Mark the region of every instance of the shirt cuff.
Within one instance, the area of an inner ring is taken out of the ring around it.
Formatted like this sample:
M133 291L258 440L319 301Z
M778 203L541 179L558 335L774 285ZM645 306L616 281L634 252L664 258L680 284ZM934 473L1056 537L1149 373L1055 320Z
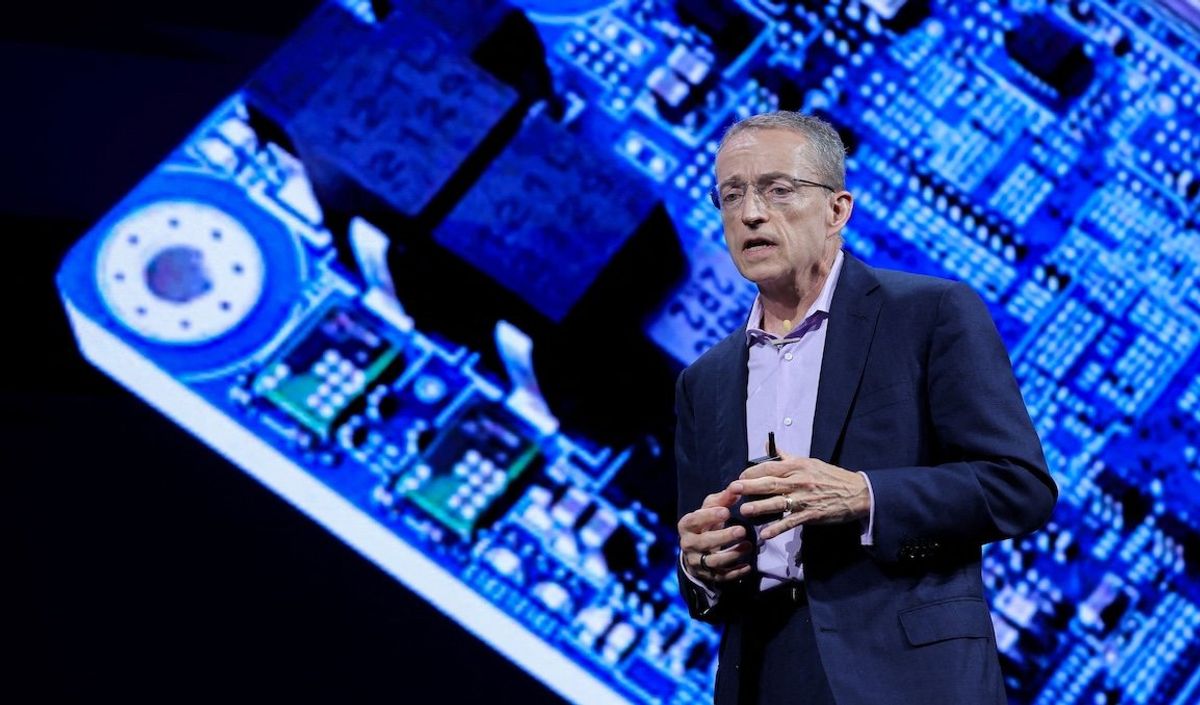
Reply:
M869 515L864 523L864 529L860 536L860 544L863 546L874 546L874 540L873 535L874 529L875 507L875 502L872 485L868 475L864 472L858 472L864 479L867 488L869 500Z
M680 566L683 573L689 581L700 588L707 601L707 607L711 607L715 605L719 597L719 592L713 590L708 586L691 575L684 560L681 552L680 557Z

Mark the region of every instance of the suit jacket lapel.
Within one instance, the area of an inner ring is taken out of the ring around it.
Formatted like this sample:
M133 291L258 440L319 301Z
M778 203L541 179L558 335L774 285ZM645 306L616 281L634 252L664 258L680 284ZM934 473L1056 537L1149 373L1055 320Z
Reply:
M880 296L871 294L879 285L872 270L847 252L831 305L816 404L810 456L828 462L833 462L852 401L857 393L875 329L882 301Z
M718 452L717 465L722 488L731 482L744 470L748 456L746 428L746 397L748 381L748 349L744 327L739 329L722 341L714 351L719 355L719 362L714 368L730 376L727 382L723 380L713 388L719 390L715 406L716 420L716 435Z

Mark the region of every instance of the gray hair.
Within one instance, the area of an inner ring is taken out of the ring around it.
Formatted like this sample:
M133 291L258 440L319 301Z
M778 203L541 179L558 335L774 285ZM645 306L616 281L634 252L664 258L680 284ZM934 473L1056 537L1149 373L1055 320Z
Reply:
M809 150L817 178L838 190L845 189L845 147L838 133L828 121L812 115L783 110L753 115L736 122L727 129L720 142L718 151L734 136L747 130L780 129L799 133L809 141Z

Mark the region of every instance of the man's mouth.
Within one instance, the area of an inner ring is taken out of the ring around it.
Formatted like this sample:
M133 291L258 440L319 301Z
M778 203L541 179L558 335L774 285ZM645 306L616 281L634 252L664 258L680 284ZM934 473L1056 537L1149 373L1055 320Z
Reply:
M743 242L743 251L747 252L756 251L760 251L766 248L774 247L775 243L769 240L762 238L750 238Z

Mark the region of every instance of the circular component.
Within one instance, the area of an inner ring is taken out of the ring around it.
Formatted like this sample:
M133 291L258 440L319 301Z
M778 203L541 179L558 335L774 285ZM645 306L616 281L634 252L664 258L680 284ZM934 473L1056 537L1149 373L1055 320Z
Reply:
M146 282L151 291L160 298L179 303L185 303L199 297L212 289L211 277L204 266L203 253L193 248L178 246L167 248L154 257L147 266L145 273Z
M250 313L262 294L265 274L263 254L246 227L222 209L194 200L155 201L126 215L110 229L99 252L96 272L98 287L105 305L122 324L151 341L176 345L195 345L213 340L230 331Z
M414 389L417 399L426 404L434 404L441 400L445 395L447 391L445 382L440 378L430 374L423 374L414 382Z

